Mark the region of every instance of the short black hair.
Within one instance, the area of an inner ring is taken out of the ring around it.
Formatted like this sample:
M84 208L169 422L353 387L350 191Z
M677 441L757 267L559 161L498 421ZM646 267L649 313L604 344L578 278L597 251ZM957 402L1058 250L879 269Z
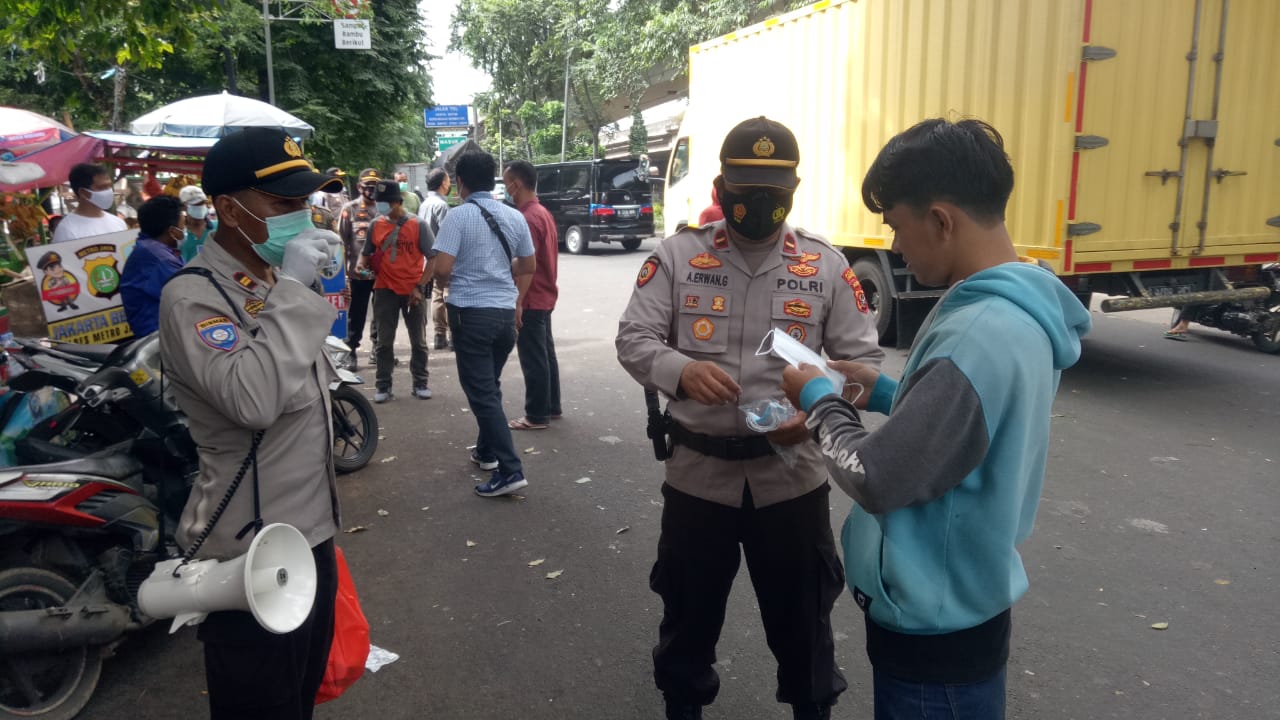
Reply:
M149 237L159 239L171 226L178 226L183 208L181 201L175 197L167 195L159 195L144 202L137 210L139 229Z
M487 152L475 150L470 150L461 154L456 163L455 173L459 181L471 192L487 192L492 191L495 185L495 177L497 170L497 163L493 156Z
M532 191L536 191L537 175L534 166L526 160L515 160L507 163L506 169L527 188Z
M1007 203L1014 185L1014 173L1001 136L992 126L980 120L972 119L955 122L940 118L923 121L892 138L880 152L864 178L861 191L864 203L873 213L882 213L902 203L921 211L931 202L944 201L954 203L978 222L989 224L1003 220Z
M102 176L110 176L109 172L105 167L91 163L78 163L69 171L68 182L73 192L83 189L91 189L96 178Z
M427 177L427 189L430 191L438 191L448 177L448 172L441 168L438 168L431 171Z

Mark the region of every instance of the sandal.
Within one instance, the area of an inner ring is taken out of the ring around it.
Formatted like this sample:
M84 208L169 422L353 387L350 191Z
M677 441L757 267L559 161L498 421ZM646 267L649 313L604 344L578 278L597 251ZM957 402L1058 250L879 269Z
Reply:
M1185 332L1177 332L1169 331L1163 334L1166 339L1186 342L1189 340Z
M526 417L522 417L513 419L508 422L508 427L513 430L537 430L546 429L550 426L546 424L535 423L531 421Z

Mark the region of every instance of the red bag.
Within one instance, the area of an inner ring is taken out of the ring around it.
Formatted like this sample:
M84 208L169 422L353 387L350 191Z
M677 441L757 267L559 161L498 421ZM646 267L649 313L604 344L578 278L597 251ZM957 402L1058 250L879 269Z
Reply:
M362 676L370 649L369 625L360 607L354 585L342 549L335 547L338 582L334 614L334 634L325 675L316 697L317 705L337 698Z

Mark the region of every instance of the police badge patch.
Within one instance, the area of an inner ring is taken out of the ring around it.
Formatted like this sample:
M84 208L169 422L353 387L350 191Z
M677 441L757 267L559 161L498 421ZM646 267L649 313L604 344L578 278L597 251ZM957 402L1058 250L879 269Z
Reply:
M637 288L642 288L656 275L660 262L656 255L651 255L641 266L637 279Z
M195 327L198 335L205 344L214 349L228 352L235 348L238 343L238 332L233 322L225 316L216 316L196 323Z
M865 292L851 267L847 269L843 272L842 276L853 292L857 309L864 314L870 311L869 304Z

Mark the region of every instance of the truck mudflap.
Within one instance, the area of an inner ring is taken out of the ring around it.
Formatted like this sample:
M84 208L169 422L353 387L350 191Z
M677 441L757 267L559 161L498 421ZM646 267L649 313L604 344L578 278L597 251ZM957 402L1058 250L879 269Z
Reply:
M1188 306L1195 305L1210 305L1236 302L1245 303L1264 300L1269 297L1272 291L1266 287L1249 287L1237 289L1193 292L1173 295L1163 295L1144 297L1110 298L1102 301L1101 308L1104 313Z

